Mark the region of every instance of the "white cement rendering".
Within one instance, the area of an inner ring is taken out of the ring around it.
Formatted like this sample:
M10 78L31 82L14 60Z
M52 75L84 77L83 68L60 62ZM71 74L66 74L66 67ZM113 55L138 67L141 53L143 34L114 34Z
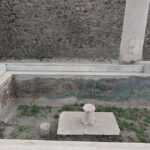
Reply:
M143 72L146 73L150 73L150 61L139 61L138 64L143 65Z
M33 63L29 64L25 63L16 64L12 63L8 63L6 66L8 71L39 71L60 72L132 72L139 73L143 71L143 66L141 65L126 65L108 64L86 64L88 65L82 64L55 64L45 63L37 64Z
M66 142L60 141L53 141L29 140L0 140L0 149L3 150L150 150L150 144L138 143L125 143L103 142L82 142L64 141Z
M120 134L120 130L117 123L115 118L112 112L96 112L95 114L96 118L96 122L94 126L87 125L83 125L81 122L84 112L62 112L60 115L58 127L57 134L60 135L118 135Z
M35 72L29 71L31 72L23 71L10 71L9 73L13 75L14 75L17 80L27 80L32 79L36 77L41 77L45 78L50 77L55 77L56 79L65 78L69 78L76 79L74 78L90 79L97 80L106 78L109 79L114 78L118 79L122 78L137 77L150 77L150 74L148 73L127 73L113 72L115 73L109 72L96 72L98 73L90 72Z
M4 64L0 64L0 75L4 74L6 71L6 65Z
M121 40L120 53L120 62L123 63L130 63L142 60L143 48L145 33L148 15L149 5L150 0L126 0L125 16L124 18L123 31Z
M7 83L10 78L11 80L12 74L13 73L7 72L3 74L0 76L0 88L1 88Z

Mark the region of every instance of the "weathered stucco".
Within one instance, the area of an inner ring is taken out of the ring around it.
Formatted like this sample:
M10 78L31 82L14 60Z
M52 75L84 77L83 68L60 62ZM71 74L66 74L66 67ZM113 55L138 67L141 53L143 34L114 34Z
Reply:
M9 105L9 102L14 101L14 98L16 98L16 93L15 82L14 78L12 78L8 80L4 86L0 88L0 108L3 109Z
M16 93L15 82L14 78L10 78L0 89L0 119L1 121L5 121L6 116L10 113L12 109L13 109L16 102Z
M79 99L89 99L110 100L115 100L119 101L126 100L136 100L141 99L150 100L150 78L130 77L129 78L113 79L105 79L93 80L79 79L63 78L59 79L51 78L35 78L27 80L17 80L16 78L16 82L17 96L20 97L26 98L31 97L33 98L38 97L44 97L54 99L71 97L73 96L78 98Z

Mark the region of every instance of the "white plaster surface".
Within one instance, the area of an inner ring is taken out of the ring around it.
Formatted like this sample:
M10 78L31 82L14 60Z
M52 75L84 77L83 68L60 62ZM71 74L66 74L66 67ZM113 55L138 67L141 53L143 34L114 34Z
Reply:
M0 64L0 75L4 74L6 71L6 65L4 64Z
M0 140L0 149L3 150L150 150L150 144L138 143L125 143L103 142L82 142L64 141L66 142L60 141L44 141L38 140Z
M143 65L143 72L146 73L150 73L150 61L139 61L138 64Z
M39 64L31 63L32 64L22 63L18 64L14 63L8 63L7 66L7 70L10 71L41 71L58 72L142 72L143 68L143 66L141 65L126 65L108 64L86 64L88 65L82 64L57 64L43 63Z
M143 66L141 65L108 65L104 66L102 65L100 66L93 66L92 69L93 72L142 72Z
M12 75L12 73L8 72L5 73L0 76L0 88L1 88L11 79Z
M69 77L74 79L77 78L90 79L97 80L107 78L109 79L114 78L120 79L121 78L138 77L150 77L150 74L148 73L129 73L125 72L127 73L113 72L48 72L36 71L38 72L30 71L9 71L10 74L15 75L15 78L18 80L27 80L32 79L36 77L44 77L42 78L49 77L55 77L57 79L63 78L67 78Z
M149 4L150 0L126 0L126 4L124 20L122 38L121 37L120 55L120 60L121 62L125 62L138 61L142 59L143 48L145 33L147 21L148 12L149 8Z
M112 112L97 112L95 113L96 117L96 122L94 126L84 125L81 123L82 117L82 116L84 112L62 112L60 115L58 127L57 134L60 135L118 135L120 134L120 130L117 123L115 118Z

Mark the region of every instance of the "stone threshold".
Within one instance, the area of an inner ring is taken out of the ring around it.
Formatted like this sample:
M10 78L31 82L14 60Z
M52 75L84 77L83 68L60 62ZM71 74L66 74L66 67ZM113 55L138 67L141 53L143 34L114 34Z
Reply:
M81 142L75 141L77 142L71 141L55 141L29 140L0 140L0 149L5 150L25 150L29 149L27 150L150 150L150 144L138 143L123 143L105 142Z

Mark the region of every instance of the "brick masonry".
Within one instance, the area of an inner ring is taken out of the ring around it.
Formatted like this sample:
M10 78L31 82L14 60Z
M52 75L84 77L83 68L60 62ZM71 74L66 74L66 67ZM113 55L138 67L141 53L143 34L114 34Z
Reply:
M46 56L59 57L82 58L97 58L102 60L105 59L118 59L119 55L119 50L125 6L125 0L7 0L0 0L0 56L18 57L31 56ZM150 14L149 19L144 49L144 59L150 59Z

